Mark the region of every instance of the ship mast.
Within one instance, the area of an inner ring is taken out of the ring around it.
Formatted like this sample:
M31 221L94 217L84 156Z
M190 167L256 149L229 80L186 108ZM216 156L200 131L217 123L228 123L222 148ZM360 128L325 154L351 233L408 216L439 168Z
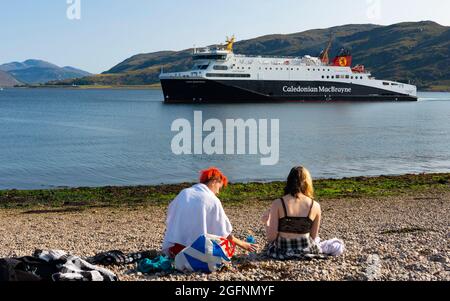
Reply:
M328 65L329 63L329 52L331 48L333 39L333 35L331 33L330 37L329 42L326 48L322 52L320 56L320 60L321 60L323 64Z

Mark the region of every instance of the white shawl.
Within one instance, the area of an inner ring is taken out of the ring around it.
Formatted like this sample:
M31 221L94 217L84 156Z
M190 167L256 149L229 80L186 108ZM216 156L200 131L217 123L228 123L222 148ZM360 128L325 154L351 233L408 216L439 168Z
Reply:
M225 213L220 201L214 193L204 184L198 184L190 188L183 190L169 205L166 223L166 232L162 248L163 252L167 254L169 248L178 243L185 246L189 246L202 235L210 234L226 238L231 234L233 229L229 220Z

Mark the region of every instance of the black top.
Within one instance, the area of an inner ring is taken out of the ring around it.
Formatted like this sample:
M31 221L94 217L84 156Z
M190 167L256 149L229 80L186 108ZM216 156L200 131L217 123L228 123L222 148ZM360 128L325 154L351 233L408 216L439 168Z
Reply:
M280 199L282 203L285 214L285 217L279 219L279 224L278 231L280 232L294 234L309 234L312 229L314 221L310 217L312 209L314 205L314 201L313 201L309 212L307 217L288 217L287 211L285 203L283 199Z

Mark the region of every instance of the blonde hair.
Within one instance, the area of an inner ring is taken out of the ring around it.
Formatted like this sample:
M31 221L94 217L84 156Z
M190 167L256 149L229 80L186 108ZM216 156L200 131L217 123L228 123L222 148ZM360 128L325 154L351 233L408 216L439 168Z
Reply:
M296 198L300 192L309 198L314 199L314 192L313 181L309 170L304 167L300 166L301 167L296 167L292 169L287 179L287 183L285 189L285 194L287 195L289 194Z

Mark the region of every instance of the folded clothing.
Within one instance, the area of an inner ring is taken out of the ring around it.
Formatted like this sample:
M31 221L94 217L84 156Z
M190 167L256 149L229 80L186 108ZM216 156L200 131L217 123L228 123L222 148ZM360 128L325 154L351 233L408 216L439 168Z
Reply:
M143 273L162 272L169 272L174 270L173 266L174 260L168 257L164 256L158 256L152 260L147 258L142 260L138 263L138 271Z
M58 272L56 265L49 264L49 263L41 259L29 256L25 257L15 258L6 258L0 259L0 282L9 281L7 282L26 281L28 282L33 281L52 281L52 275Z
M50 250L46 251L42 250L36 250L33 256L45 261L51 265L53 265L57 268L58 272L52 275L52 280L55 281L119 281L118 277L112 272L104 268L92 264L76 256L71 255L63 251L55 250Z
M315 242L320 246L321 252L323 254L324 254L335 257L340 256L345 252L345 243L341 240L337 238L330 239L330 240L323 241L322 242L320 238L316 238Z
M146 258L154 258L158 256L158 252L154 251L149 251L134 253L126 254L121 251L117 250L100 253L92 257L87 258L86 261L92 264L96 264L105 266L116 265L125 265L134 263L142 260Z
M36 250L33 256L29 256L25 257L0 259L0 281L117 281L118 279L114 273L106 269L93 265L78 257L69 254L63 251L55 250Z

